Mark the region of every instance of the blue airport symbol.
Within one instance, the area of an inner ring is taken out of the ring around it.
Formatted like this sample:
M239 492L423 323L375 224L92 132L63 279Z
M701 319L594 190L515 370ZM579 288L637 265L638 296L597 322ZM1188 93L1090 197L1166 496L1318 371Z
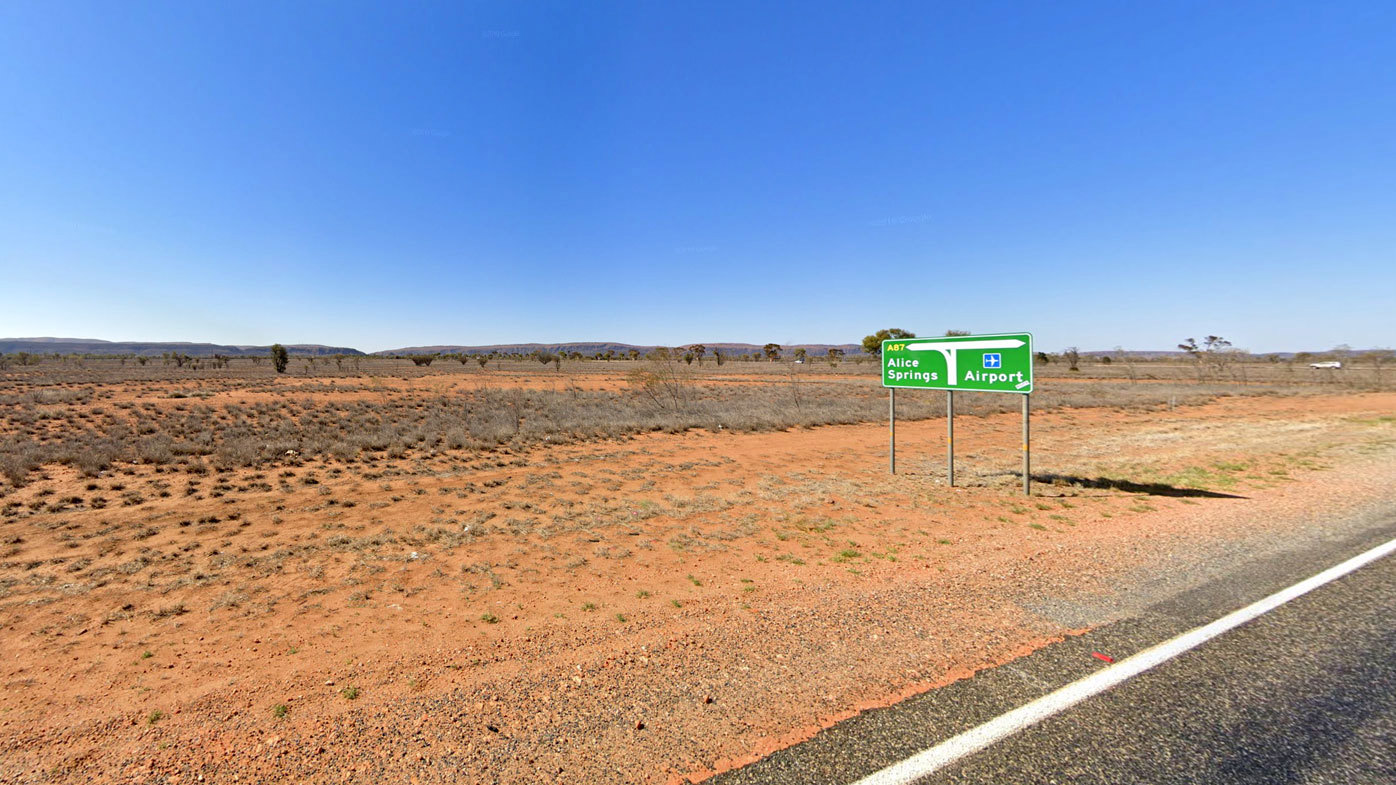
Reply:
M1001 368L1001 353L985 353L983 356L983 368L988 369L997 369Z

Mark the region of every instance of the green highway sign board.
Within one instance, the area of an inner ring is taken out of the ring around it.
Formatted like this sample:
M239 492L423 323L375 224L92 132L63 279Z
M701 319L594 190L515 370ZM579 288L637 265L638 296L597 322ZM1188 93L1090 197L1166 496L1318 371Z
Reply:
M1031 333L1004 334L903 339L893 339L882 342L882 374L884 387L1001 392L1027 394L1033 391L1033 361Z

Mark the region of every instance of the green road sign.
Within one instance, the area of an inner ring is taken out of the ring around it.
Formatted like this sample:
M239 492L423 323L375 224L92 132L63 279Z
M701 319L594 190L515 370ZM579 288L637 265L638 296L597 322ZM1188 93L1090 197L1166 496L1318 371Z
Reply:
M1000 392L1027 394L1033 391L1033 359L1030 333L885 340L882 344L883 387Z

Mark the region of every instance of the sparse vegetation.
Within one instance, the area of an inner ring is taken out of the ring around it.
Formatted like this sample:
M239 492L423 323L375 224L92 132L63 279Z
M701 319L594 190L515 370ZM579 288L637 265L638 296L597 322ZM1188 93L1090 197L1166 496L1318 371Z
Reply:
M276 660L297 649L341 651L358 625L412 618L430 640L441 634L438 617L411 618L414 609L458 602L479 608L445 634L478 636L493 643L512 639L552 617L615 635L721 605L777 604L791 584L869 577L909 561L938 571L973 553L979 540L943 519L945 498L931 481L916 480L921 535L869 530L865 522L879 507L876 472L852 481L775 463L739 474L726 450L667 453L691 439L652 439L647 434L699 430L692 443L722 445L726 433L881 420L887 409L873 363L824 364L811 350L803 368L745 355L720 367L690 345L691 366L668 349L646 359L568 360L561 373L530 358L491 359L489 374L458 362L419 366L407 358L361 358L362 369L321 359L306 377L278 378L269 363L166 364L11 365L0 381L0 593L9 623L53 647L100 645L134 679L183 681L185 641L220 627L224 643ZM1229 450L1167 465L1116 466L1112 474L1042 480L1041 486L1072 497L999 498L975 512L988 537L1012 535L1042 544L1089 533L1094 523L1165 509L1167 495L1249 493L1328 463L1318 447L1269 463ZM1036 410L1099 407L1158 411L1229 395L1298 395L1335 388L1330 381L1288 382L1288 365L1249 363L1250 383L1194 382L1193 366L1137 360L1139 384L1130 384L1120 361L1105 365L1083 358L1073 383L1040 377ZM388 678L353 659L329 697L354 701L362 684L421 685L419 670ZM560 595L570 614L525 605L532 587L573 580L588 593ZM942 416L944 397L930 392L898 400L905 419ZM1391 439L1390 417L1362 410L1343 422L1378 441ZM967 416L1013 412L1014 399L966 396L959 410ZM323 638L278 636L290 613L314 621ZM999 457L967 457L967 476L993 485L999 478L973 470ZM827 434L791 434L771 442L817 440ZM606 582L634 568L636 583ZM661 379L648 391L636 371ZM733 570L758 570L759 585ZM1075 496L1079 487L1100 489L1100 496Z

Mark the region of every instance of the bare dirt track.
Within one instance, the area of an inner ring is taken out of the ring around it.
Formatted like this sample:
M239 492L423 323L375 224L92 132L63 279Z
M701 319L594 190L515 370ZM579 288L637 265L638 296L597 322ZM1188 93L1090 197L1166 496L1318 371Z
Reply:
M0 525L0 780L8 782L310 781L315 782L670 782L695 780L796 740L843 716L1005 661L1076 630L1143 570L1168 570L1212 548L1283 537L1314 524L1313 513L1390 503L1396 482L1396 394L1231 398L1169 409L1064 408L1034 416L1037 496L1017 496L1018 418L1006 413L957 420L962 489L942 484L944 421L899 424L900 476L887 476L885 425L843 425L760 433L654 433L607 441L496 449L461 458L424 452L373 469L322 459L193 475L144 464L89 477L64 466L7 493Z

